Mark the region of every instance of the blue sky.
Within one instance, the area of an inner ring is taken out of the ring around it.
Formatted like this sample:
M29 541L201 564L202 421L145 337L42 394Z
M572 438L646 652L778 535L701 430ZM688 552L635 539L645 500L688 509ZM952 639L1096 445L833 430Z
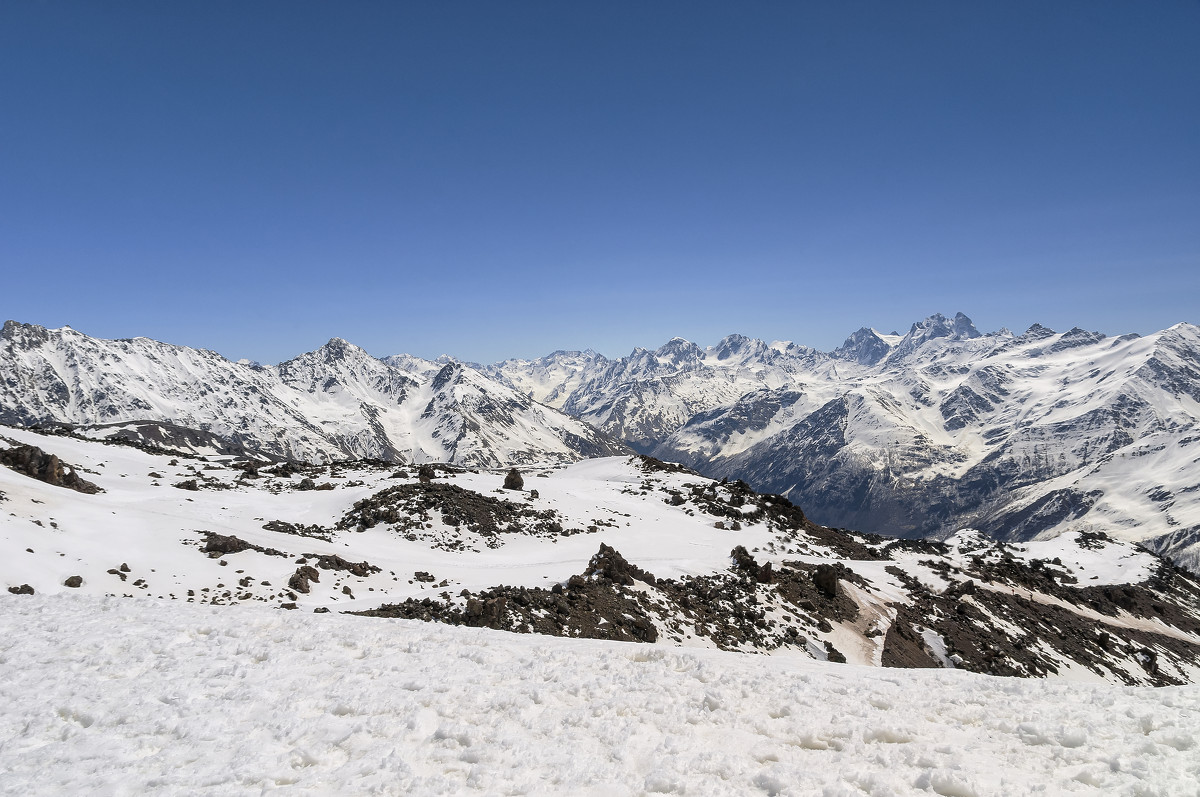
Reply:
M729 2L346 2L43 2L0 5L0 316L107 337L146 336L273 363L342 336L381 356L400 352L486 361L590 346L612 357L680 335L710 345L729 332L831 348L860 325L899 330L934 312L967 312L981 329L1082 326L1111 333L1151 332L1182 320L1200 324L1200 2Z

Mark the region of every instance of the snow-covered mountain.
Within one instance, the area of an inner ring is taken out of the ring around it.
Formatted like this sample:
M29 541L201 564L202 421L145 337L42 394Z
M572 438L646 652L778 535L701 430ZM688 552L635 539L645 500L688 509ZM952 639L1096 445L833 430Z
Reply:
M1196 569L1200 561L1200 328L1183 323L1149 336L1110 337L1076 328L1061 334L1037 325L1018 337L1007 330L982 335L961 312L951 319L938 314L914 324L905 336L863 328L827 354L789 343L766 343L734 335L705 350L679 338L652 352L640 349L595 371L573 372L564 361L542 362L543 373L566 372L562 384L579 384L562 401L563 409L659 458L681 462L712 476L744 479L761 489L782 493L805 506L820 522L897 536L946 536L963 527L977 527L1001 539L1024 540L1071 531L1100 531L1147 544ZM511 385L526 385L519 362L496 366Z
M387 363L340 339L274 367L232 362L215 353L145 339L99 340L67 328L55 330L8 321L0 332L0 422L25 425L59 423L88 427L93 436L121 435L149 442L171 438L193 450L250 451L271 457L308 461L364 457L398 461L491 465L573 460L623 451L623 447L581 422L549 408L467 366L450 361L423 367L417 358L397 357ZM205 441L187 440L163 427L198 431Z
M733 334L707 350L681 338L675 338L654 351L638 348L625 358L611 361L593 353L557 352L534 361L508 360L490 367L489 372L530 396L543 396L568 413L645 452L651 449L697 414L729 404L757 387L778 387L794 383L799 372L821 357L815 350L789 343L768 344Z
M780 654L867 666L955 668L990 674L1161 685L1200 682L1200 583L1155 555L1104 535L1083 533L1018 545L996 542L969 530L941 542L895 540L822 527L781 496L754 493L742 482L718 482L648 457L611 457L526 470L520 489L504 489L505 469L405 468L369 460L308 467L223 457L191 458L25 429L0 427L0 582L14 595L120 595L214 605L254 605L430 621L527 633Z
M619 452L622 444L718 478L743 479L759 489L786 495L823 523L893 536L944 538L967 526L1010 541L1048 538L1064 532L1101 532L1146 545L1193 569L1200 569L1200 328L1183 323L1152 335L1111 337L1075 328L1061 334L1036 324L1020 336L1006 330L984 334L962 313L930 316L901 335L863 327L833 352L733 335L706 349L677 337L655 351L638 348L625 358L609 359L593 351L559 352L534 360L509 360L490 366L398 355L379 360L341 339L277 366L230 362L216 354L142 339L111 341L9 322L0 334L0 422L21 424L67 422L93 438L112 436L198 453L259 454L311 462L353 457L415 462L441 461L482 466L570 460Z

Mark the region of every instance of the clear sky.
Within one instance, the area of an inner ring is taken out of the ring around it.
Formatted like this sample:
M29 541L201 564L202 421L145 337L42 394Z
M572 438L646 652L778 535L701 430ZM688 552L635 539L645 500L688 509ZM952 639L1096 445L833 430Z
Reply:
M1148 333L1180 321L1200 322L1200 2L1193 0L1050 2L301 2L81 2L13 0L0 4L0 316L105 337L146 336L274 363L341 336L380 356L400 352L486 361L589 346L613 357L679 335L708 346L730 332L832 348L859 326L901 330L931 313L964 311L985 331L1031 325Z

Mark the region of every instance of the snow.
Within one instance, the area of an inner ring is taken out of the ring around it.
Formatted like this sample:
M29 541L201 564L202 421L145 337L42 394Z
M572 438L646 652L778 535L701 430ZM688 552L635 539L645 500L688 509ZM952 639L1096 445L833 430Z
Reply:
M525 502L534 509L559 511L565 527L584 529L602 520L594 532L550 539L511 534L496 550L478 544L473 552L434 549L423 541L410 541L380 525L361 533L345 532L331 543L263 529L265 520L332 526L356 501L406 481L393 478L391 469L354 471L319 479L334 483L337 489L296 492L285 479L269 479L237 484L238 471L218 468L211 463L173 458L124 447L6 428L1 435L17 443L36 445L61 457L105 490L94 497L47 485L0 466L0 493L7 495L0 514L0 546L19 555L0 561L0 587L29 583L39 592L64 592L63 579L81 574L84 592L101 595L111 592L183 598L192 590L197 601L232 589L244 569L260 583L237 592L278 599L295 566L294 557L272 557L249 551L228 556L226 567L180 542L201 543L202 531L235 536L253 544L296 553L333 554L379 566L383 571L367 578L325 579L301 600L305 607L327 606L341 610L372 608L390 600L433 595L441 590L407 582L418 569L450 580L454 595L464 588L483 589L498 585L550 586L577 573L604 542L659 577L671 578L725 569L732 547L764 545L771 536L761 524L736 531L715 528L711 516L690 516L666 504L658 490L644 494L638 489L646 477L624 457L593 459L563 467L533 468L526 472L526 487L539 490L539 499L529 501L522 492L497 495L504 471L464 472L440 479L478 493ZM230 488L193 492L169 486L196 477L193 467ZM657 474L664 484L678 486L698 478L681 474ZM107 572L123 563L130 565L129 583ZM286 485L279 493L268 490L266 482ZM134 579L144 579L145 589L131 587ZM353 597L339 591L343 585L352 587ZM432 531L451 531L440 525Z
M0 791L10 794L463 794L680 794L977 795L1068 794L1193 795L1200 778L1200 687L1136 688L1063 681L1008 680L951 670L896 671L817 662L794 656L766 656L517 635L412 622L76 595L0 596Z
M526 469L525 480L540 496L505 491L500 497L559 512L567 528L604 520L594 532L554 538L508 535L499 549L441 550L384 528L341 532L329 542L265 530L264 519L332 525L355 501L399 483L391 468L348 468L316 479L333 483L333 490L295 491L284 477L237 483L238 470L101 443L5 428L2 437L55 453L105 490L86 496L0 468L0 586L30 583L35 596L0 593L0 794L452 794L968 794L1193 794L1200 775L1200 687L1132 688L1101 682L1098 673L1063 662L1058 677L1044 681L991 678L959 670L915 671L880 668L883 637L865 631L887 629L904 594L889 567L896 566L940 589L947 584L913 553L887 562L848 562L876 585L869 590L844 580L841 587L862 610L857 620L808 637L808 648L757 654L717 651L709 638L641 645L533 636L336 614L401 599L437 595L442 587L409 580L416 569L450 581L449 592L504 584L546 586L579 572L602 541L661 578L724 571L736 544L754 551L773 539L761 523L717 530L712 517L665 501L666 490L708 480L682 473L644 473L635 458L617 457ZM1008 548L1017 558L1051 560L1095 584L1144 579L1154 559L1124 542L1082 549L1075 534ZM365 559L383 570L364 578L324 571L294 612L275 607L300 552ZM287 558L248 551L211 559L195 548L205 530L292 552ZM439 474L439 478L485 496L498 494L504 470ZM1200 641L1146 618L1104 616L1076 608L1092 620ZM994 544L966 530L949 541L963 559ZM815 543L800 554L756 554L763 561L829 561ZM235 606L197 605L226 587L252 596ZM229 488L190 492L169 485L201 474ZM822 640L831 642L851 664L829 664ZM927 631L926 644L951 664L942 638ZM75 573L85 580L78 590L62 586ZM129 564L128 582L110 569Z

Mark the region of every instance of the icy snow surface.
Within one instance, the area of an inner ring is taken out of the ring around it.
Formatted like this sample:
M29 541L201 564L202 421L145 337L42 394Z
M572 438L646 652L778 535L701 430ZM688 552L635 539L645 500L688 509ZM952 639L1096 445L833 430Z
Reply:
M979 795L1055 794L1194 795L1200 782L1200 687L1125 688L1102 684L994 678L958 671L902 671L820 663L798 657L762 656L531 636L400 621L74 595L0 597L0 792L7 794L410 794L674 794Z

